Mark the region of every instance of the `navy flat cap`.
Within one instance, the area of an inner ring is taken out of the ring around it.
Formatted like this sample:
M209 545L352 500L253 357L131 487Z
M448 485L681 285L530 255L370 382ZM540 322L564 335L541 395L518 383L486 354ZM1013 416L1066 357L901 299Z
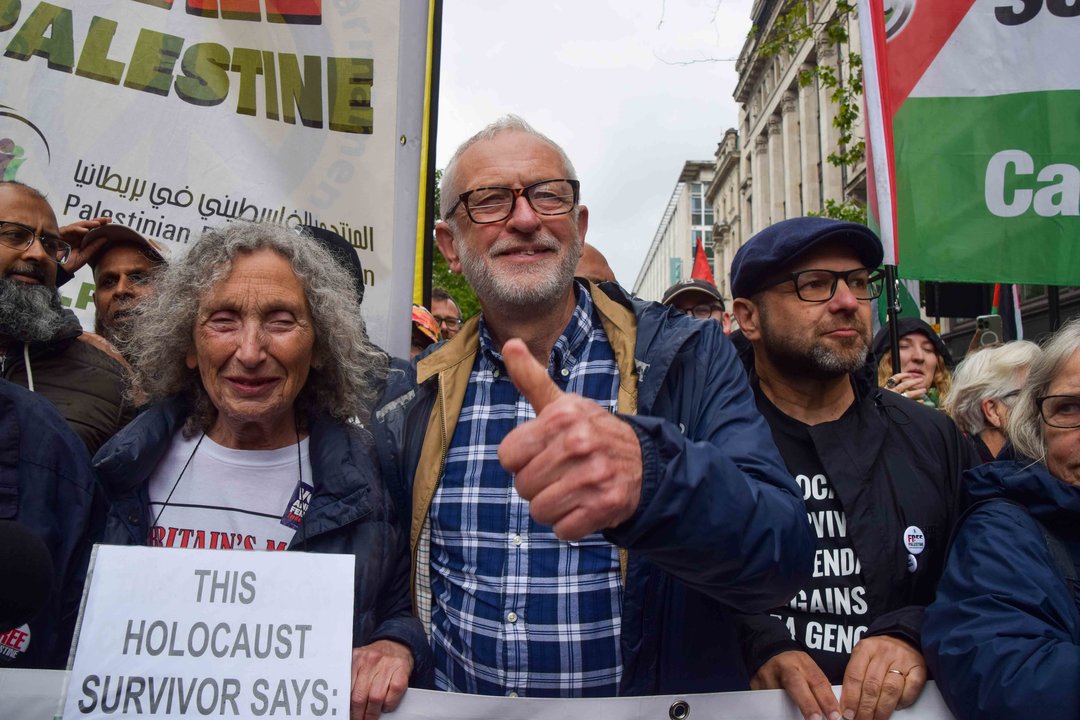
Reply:
M826 241L834 241L846 244L855 252L865 267L877 268L883 260L883 250L880 240L869 228L861 224L818 217L798 217L775 223L755 235L740 248L732 262L730 274L733 297L748 298L758 292L769 278L807 252Z

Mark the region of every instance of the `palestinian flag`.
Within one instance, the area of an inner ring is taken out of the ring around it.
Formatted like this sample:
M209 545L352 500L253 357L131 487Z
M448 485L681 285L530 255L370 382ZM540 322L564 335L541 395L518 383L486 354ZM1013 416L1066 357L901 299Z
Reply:
M871 222L877 226L885 244L886 261L898 264L904 277L945 281L1080 285L1080 2L1075 0L859 0L867 108Z

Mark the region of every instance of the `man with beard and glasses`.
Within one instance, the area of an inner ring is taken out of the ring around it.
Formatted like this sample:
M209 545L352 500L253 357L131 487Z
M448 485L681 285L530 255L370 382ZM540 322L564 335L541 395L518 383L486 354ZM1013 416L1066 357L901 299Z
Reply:
M743 653L754 689L785 689L806 718L884 718L915 701L928 677L920 646L920 631L925 607L932 601L962 497L961 473L978 462L957 428L944 414L877 387L873 367L866 362L871 335L871 300L881 295L882 278L877 269L884 257L880 241L866 226L809 216L782 221L753 236L735 255L731 268L734 312L749 344L744 356L759 411L767 420L788 469L801 488L810 524L818 538L813 577L796 595L769 612L740 618ZM831 686L843 684L839 702Z
M613 282L600 287L574 278L589 220L572 164L560 147L517 117L508 115L461 145L443 174L436 239L452 270L465 274L482 307L454 338L418 356L414 377L403 383L393 378L376 417L375 434L388 484L397 484L402 515L411 519L413 606L430 635L436 659L436 686L448 691L509 696L603 696L743 689L749 681L737 660L737 639L726 610L763 611L789 598L808 575L812 541L796 485L784 469L723 329L630 297Z
M61 239L55 215L41 192L15 181L0 182L0 376L38 393L52 402L92 454L128 420L123 398L127 372L122 359L108 343L96 335L84 334L74 313L62 307L56 287L58 269L71 253L71 247Z

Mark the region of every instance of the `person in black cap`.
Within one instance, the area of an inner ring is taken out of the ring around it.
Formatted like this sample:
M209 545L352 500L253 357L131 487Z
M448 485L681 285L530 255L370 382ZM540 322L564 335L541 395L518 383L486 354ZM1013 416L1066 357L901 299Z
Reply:
M958 513L962 471L977 464L969 445L947 416L877 387L866 370L871 324L870 301L881 293L882 281L877 269L884 255L878 238L865 226L821 218L795 218L773 225L750 239L736 254L731 269L735 316L751 347L743 356L757 403L787 466L801 488L811 524L818 538L814 576L789 603L768 613L739 617L743 651L753 689L784 688L807 718L884 718L915 701L928 677L920 647L920 629L925 606L931 603L946 555L950 529ZM830 686L844 684L838 702Z
M950 352L942 339L929 324L917 317L901 317L896 320L899 334L899 373L894 373L890 349L890 334L888 325L883 326L875 337L873 345L873 355L876 360L878 384L884 388L939 409L943 407L951 385L952 377L950 369L954 363Z
M693 317L700 319L713 319L721 323L725 334L731 334L731 316L726 311L723 297L715 285L705 280L697 279L689 279L671 286L663 294L661 303L675 308Z

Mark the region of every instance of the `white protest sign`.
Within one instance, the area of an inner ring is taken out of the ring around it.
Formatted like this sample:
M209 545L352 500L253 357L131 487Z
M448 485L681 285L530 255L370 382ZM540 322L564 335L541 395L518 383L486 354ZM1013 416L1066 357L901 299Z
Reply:
M64 718L164 717L315 718L348 717L349 708L354 559L350 556L308 553L219 551L97 546L64 708Z

